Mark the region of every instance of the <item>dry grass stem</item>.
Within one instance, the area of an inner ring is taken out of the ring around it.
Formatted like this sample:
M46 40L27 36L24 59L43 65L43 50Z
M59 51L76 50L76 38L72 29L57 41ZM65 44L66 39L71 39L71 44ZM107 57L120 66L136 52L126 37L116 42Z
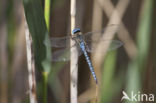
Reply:
M94 0L93 3L93 14L92 25L93 23L92 27L92 31L95 31L103 29L102 28L103 22L102 24L103 18L102 19L103 11L99 5L96 0ZM92 39L94 40L95 39L99 39L101 35L100 36L100 32L99 35L93 35Z
M110 21L109 19L108 25L113 24L118 24L116 25L120 24L121 20L122 17L126 9L129 2L127 2L127 4L124 4L126 6L123 6L123 4L124 3L120 3L126 1L124 0L120 0L117 5L117 8L114 10L113 11L112 15L110 17ZM102 42L101 42L98 44L94 58L94 60L99 64L95 64L97 65L97 67L101 66L102 61L104 57L106 54L107 48L108 50L109 44L112 42L110 41L111 42L106 45L104 47ZM112 31L108 29L106 30L102 38L105 39L103 38L113 39L115 33L117 32L118 26L112 26L114 27L109 29L113 29ZM105 50L105 52L103 53L99 53L102 51ZM107 4L107 2L106 2L102 4ZM121 7L122 6L122 9ZM120 10L122 11L119 11Z
M30 103L37 103L36 86L36 82L35 73L35 66L34 57L32 43L32 39L30 34L28 28L26 21L25 22L25 30L26 42L27 56L28 70L28 75L29 87L29 91Z
M72 47L74 48L71 48L71 53L70 57L71 55L70 70L70 74L71 78L69 79L71 79L70 88L71 93L70 96L71 94L70 101L72 103L77 103L77 96L78 90L77 92L78 74L78 52L76 47ZM72 31L75 27L76 24L75 23L76 9L76 0L71 0L71 5L70 3L71 7L70 10L71 10L70 12L71 16L71 34L72 32ZM72 46L75 42L75 40L74 42L71 38L71 44Z
M124 46L124 47L129 57L130 59L131 57L131 59L135 57L136 53L136 46L134 42L130 36L129 32L128 31L124 25L124 23L120 20L121 21L119 33L118 31L118 37L119 37L122 42L123 40ZM98 0L99 2L99 4L105 12L106 14L109 18L111 17L111 13L112 13L115 7L113 5L110 0L105 1L105 3L101 3L101 2L102 1ZM125 1L121 2L119 6L117 6L118 13L119 11L121 15L121 13L125 12L123 8L125 8L129 2L129 0L123 0ZM122 9L122 12L121 11Z
M119 25L121 21L121 17L122 18L125 11L127 7L129 2L128 1L130 0L119 0L119 1L116 8L113 10L112 11L110 15L111 15L109 20L108 25L115 24L115 25ZM96 68L96 72L102 73L100 71L102 70L100 69L103 62L103 60L107 52L107 48L108 49L111 42L112 41L110 41L106 44L103 44L103 42L99 42L97 45L96 53L93 56L93 61L95 62L92 62L96 64L94 65L98 68ZM101 39L103 39L108 38L106 39L112 40L114 36L118 29L118 26L112 26L111 28L107 28L103 35ZM110 4L112 3L110 2L103 2L98 4L106 4L101 7L104 7L108 9L109 7L110 9L109 4ZM99 86L101 86L101 75L98 75L98 78L100 82L99 81ZM97 92L98 99L96 100L98 100L101 98L98 96L100 92L98 94ZM98 89L99 92L101 87L96 88ZM123 2L125 3L123 7L123 5L122 1ZM125 2L126 1L128 2ZM102 52L104 53L101 53Z

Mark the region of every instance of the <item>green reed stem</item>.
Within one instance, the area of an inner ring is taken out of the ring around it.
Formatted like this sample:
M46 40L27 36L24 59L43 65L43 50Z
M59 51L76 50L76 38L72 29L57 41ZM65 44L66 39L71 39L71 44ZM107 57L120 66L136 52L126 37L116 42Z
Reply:
M50 0L45 0L45 4L44 13L46 24L49 32L50 21L49 19L50 17Z
M45 20L48 31L49 33L50 25L50 18L49 20L50 16L50 0L45 0L45 4L44 13ZM48 78L49 72L45 71L43 73L43 94L44 92L43 97L43 103L47 103L47 90Z

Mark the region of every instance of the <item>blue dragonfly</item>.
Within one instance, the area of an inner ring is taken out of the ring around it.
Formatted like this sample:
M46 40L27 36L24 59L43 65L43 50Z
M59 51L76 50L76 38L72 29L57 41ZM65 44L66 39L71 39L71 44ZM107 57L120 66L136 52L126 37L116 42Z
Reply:
M102 33L106 30L105 29L99 32L100 31L96 32L90 32L83 34L81 32L79 28L75 28L72 32L72 35L71 36L59 37L54 37L50 39L51 45L51 47L57 48L61 48L61 49L54 51L52 55L52 61L66 61L70 60L70 50L71 48L76 46L76 47L78 51L78 55L84 54L85 57L88 64L89 68L96 83L97 85L98 83L98 81L95 73L94 70L92 63L88 55L88 52L90 52L90 53L95 51L96 47L96 45L95 44L99 41L93 41L92 39L92 35L96 35L97 33L104 34ZM111 40L111 44L108 50L113 50L120 47L123 43L117 40ZM103 45L110 43L110 40L104 39L106 40L102 40ZM75 42L75 44L71 46L70 45L70 39L73 39ZM46 41L45 44L47 44Z

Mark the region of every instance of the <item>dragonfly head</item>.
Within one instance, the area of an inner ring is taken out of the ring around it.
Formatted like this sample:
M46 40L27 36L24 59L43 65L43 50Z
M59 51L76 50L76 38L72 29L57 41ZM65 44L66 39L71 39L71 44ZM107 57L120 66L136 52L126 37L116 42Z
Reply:
M72 35L73 35L81 32L79 28L75 28L74 30L73 28Z

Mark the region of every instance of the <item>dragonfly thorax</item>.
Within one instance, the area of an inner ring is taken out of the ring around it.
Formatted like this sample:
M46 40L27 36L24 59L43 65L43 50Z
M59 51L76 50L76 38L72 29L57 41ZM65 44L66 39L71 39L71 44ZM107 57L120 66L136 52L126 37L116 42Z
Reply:
M74 30L73 28L72 35L73 35L79 32L81 32L79 28L75 28Z
M79 38L82 34L79 28L75 28L72 32L72 39L74 39Z
M74 33L76 34L72 35L72 39L76 41L78 43L80 43L82 40L82 33L81 32L77 32L79 33Z

